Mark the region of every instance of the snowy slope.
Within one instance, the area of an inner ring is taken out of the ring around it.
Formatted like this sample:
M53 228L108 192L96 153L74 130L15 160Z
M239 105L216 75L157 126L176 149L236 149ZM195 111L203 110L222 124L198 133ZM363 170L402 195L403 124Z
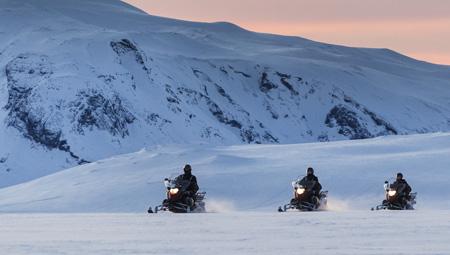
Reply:
M161 202L165 195L165 189L161 180L179 172L187 161L192 164L201 188L208 193L208 208L212 211L243 210L273 211L280 205L288 202L292 194L291 181L303 174L308 166L313 166L324 188L330 192L330 210L367 210L381 202L384 196L383 185L385 180L392 180L395 174L400 170L418 194L418 209L437 208L450 209L449 173L450 157L450 133L387 137L354 141L283 145L200 146L161 146L131 154L119 156L70 169L26 183L0 190L0 212L145 212L149 204L154 206Z
M75 255L172 254L224 255L235 254L291 254L346 255L350 254L367 255L385 254L432 255L441 255L450 254L450 247L447 234L450 229L449 211L384 212L368 212L339 212L288 214L268 213L237 213L189 215L97 214L78 215L68 214L51 214L47 215L33 214L3 215L0 224L0 249L6 254L58 254Z
M118 0L0 0L0 154L0 188L53 173L59 170L119 154L134 152L144 147L160 144L195 144L226 145L248 143L279 144L368 138L385 135L422 133L450 130L450 68L414 60L386 49L372 49L352 48L319 43L300 38L253 33L228 23L194 23L151 16Z

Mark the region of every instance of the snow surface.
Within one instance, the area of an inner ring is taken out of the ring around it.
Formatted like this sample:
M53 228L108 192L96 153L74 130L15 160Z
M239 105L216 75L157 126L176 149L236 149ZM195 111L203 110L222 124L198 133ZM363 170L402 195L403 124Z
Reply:
M393 134L408 134L450 131L450 68L418 61L386 49L351 48L320 43L301 38L254 33L228 23L195 23L152 16L117 0L0 0L0 127L0 188L41 177L88 161L92 162L119 154L134 152L142 148L160 144L197 144L226 145L252 143L278 143L282 144L363 138Z
M435 255L450 255L450 245L448 241L448 234L450 230L450 211L427 211L397 212L391 211L369 212L332 212L310 213L228 213L193 215L183 215L103 214L12 214L0 215L0 248L3 254L67 254L103 255L146 254L204 254L208 255L251 254L345 254L372 255L376 254Z
M122 155L66 170L32 181L0 190L0 212L139 212L144 213L149 205L157 206L165 196L163 178L182 173L183 164L190 163L202 189L207 192L207 208L211 211L275 211L278 206L287 203L292 195L291 181L304 174L308 166L313 166L325 190L329 190L329 209L333 211L367 210L380 203L384 196L383 185L385 180L392 180L398 171L402 171L406 179L418 194L417 209L450 209L450 191L448 187L450 183L450 133L437 133L420 135L384 137L366 140L284 145L194 146L158 146L127 155Z

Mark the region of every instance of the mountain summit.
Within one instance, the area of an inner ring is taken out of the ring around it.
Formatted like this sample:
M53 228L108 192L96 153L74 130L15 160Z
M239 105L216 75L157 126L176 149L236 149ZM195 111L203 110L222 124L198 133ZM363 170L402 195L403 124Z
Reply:
M132 152L148 146L176 143L188 144L295 143L369 138L378 136L433 132L450 130L450 67L435 65L415 60L386 49L351 48L320 43L301 38L254 33L228 23L196 23L151 16L121 1L101 0L92 1L26 0L0 0L0 141L0 187L14 184L48 174L61 169L122 153Z

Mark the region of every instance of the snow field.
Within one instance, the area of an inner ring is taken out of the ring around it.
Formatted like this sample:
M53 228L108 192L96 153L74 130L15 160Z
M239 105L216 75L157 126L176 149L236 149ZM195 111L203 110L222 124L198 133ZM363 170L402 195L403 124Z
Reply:
M450 254L450 247L447 234L450 230L450 211L420 211L404 212L383 211L375 212L355 212L282 213L215 213L192 215L160 214L156 215L134 214L7 214L1 215L0 228L0 248L3 254L78 254L113 255L134 254L213 254L217 255L226 254L362 254L422 254L438 255Z
M299 176L303 176L308 165L314 167L324 189L329 191L329 209L333 211L368 210L381 202L384 196L383 185L385 180L392 180L398 171L402 171L406 179L418 194L416 208L420 210L433 209L450 209L449 171L450 159L450 133L437 133L432 134L405 136L395 136L366 140L284 145L196 146L159 146L73 168L29 182L0 190L0 212L12 212L119 213L127 212L138 213L145 212L149 205L154 206L159 205L165 196L164 178L182 173L183 164L190 163L202 190L207 192L207 207L212 211L275 211L279 205L287 203L292 195L291 182Z

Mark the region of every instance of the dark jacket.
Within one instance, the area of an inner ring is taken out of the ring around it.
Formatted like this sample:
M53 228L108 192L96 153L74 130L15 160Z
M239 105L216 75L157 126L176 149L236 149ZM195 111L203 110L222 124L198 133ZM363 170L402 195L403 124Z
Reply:
M184 180L189 180L190 183L186 189L186 191L190 193L189 196L193 196L194 195L198 192L199 188L196 177L193 175L188 175L185 174L181 175L177 178L181 178Z
M306 176L300 180L299 184L305 186L307 190L312 192L316 195L320 195L319 194L322 188L322 186L319 182L317 177L314 175L307 176L309 175Z
M396 180L393 184L393 185L396 189L396 191L400 193L404 193L406 196L410 196L409 195L412 190L412 189L408 183L403 179L399 180Z

